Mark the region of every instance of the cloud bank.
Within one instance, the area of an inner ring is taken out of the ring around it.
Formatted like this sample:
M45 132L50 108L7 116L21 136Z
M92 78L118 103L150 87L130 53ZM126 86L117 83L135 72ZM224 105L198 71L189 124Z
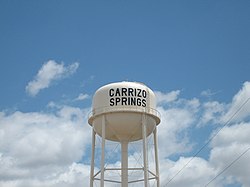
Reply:
M224 125L224 121L247 100L250 95L250 82L245 82L240 90L232 98L231 103L221 103L210 98L206 101L196 98L189 99L180 97L180 91L178 90L167 93L157 92L158 98L157 109L161 112L162 122L158 127L158 131L161 187L178 187L182 186L197 187L204 186L209 183L209 187L224 187L236 184L243 187L250 187L250 180L249 176L250 170L250 151L245 154L229 168L214 180L212 179L217 175L242 153L250 147L250 110L248 101L241 110L212 140L206 148L206 153L202 152L194 157L192 157L197 150ZM91 128L87 123L89 108L82 109L65 105L63 106L57 106L53 112L23 112L17 111L13 113L0 112L0 187L76 187L89 186L90 151L91 139ZM136 149L129 157L132 164L136 164L136 160L142 159L139 155L140 151ZM83 94L79 94L79 99L82 100L87 96ZM116 153L111 154L114 158ZM120 165L116 161L115 165ZM180 174L176 175L180 170Z
M88 166L79 163L83 156L87 156L86 147L89 142L91 133L89 128L86 128L88 110L84 110L67 106L63 106L55 114L47 113L28 113L16 112L9 115L3 112L0 113L0 187L19 186L73 186L78 186L83 185L84 181L82 181L87 174Z

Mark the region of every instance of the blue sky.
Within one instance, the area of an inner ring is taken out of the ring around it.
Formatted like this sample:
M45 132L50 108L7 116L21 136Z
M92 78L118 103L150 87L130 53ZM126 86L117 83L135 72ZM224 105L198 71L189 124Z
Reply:
M125 80L143 82L155 91L158 99L158 109L162 114L160 141L169 143L160 143L162 170L161 175L163 186L168 182L181 165L193 155L216 130L224 124L250 95L249 71L250 67L250 1L214 1L196 0L186 1L100 1L0 1L0 84L1 88L0 121L0 161L6 170L0 169L0 186L10 187L29 186L83 186L82 178L88 178L89 165L87 152L90 145L90 128L87 124L87 116L91 106L91 99L96 89L105 84ZM250 131L249 111L250 107L248 102L242 110L231 122L190 165L189 169L193 167L200 169L199 181L196 177L187 181L185 177L187 173L183 172L183 177L176 178L168 185L173 187L185 184L192 186L203 186L230 161L222 162L228 159L219 154L225 152L233 159L237 157L236 153L243 152L245 147L249 146L250 138L238 138L233 132L245 133ZM209 186L241 186L248 187L250 182L244 174L250 167L248 162L249 167L238 171L230 170ZM250 157L249 152L235 167L246 164ZM75 140L63 147L61 142L70 141L70 135L75 136ZM36 156L40 149L46 149L44 154ZM47 175L41 175L42 170L47 171ZM76 154L69 156L68 151ZM53 146L46 148L47 143ZM34 137L36 141L30 142ZM66 128L70 133L65 133ZM45 168L42 163L47 163ZM10 170L12 164L14 169Z

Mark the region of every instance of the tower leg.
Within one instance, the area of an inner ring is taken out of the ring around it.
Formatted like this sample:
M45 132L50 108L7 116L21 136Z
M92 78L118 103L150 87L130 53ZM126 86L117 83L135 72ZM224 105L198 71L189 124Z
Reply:
M143 114L142 121L142 130L143 146L143 152L144 168L144 187L148 187L148 160L147 145L147 131L146 122L146 118L145 114Z
M158 152L158 147L157 132L157 127L155 127L155 129L153 133L154 133L154 145L155 157L156 177L157 187L160 187L160 182L159 171L159 167Z
M103 115L102 118L102 146L101 161L101 176L100 187L104 187L104 177L105 167L104 169L105 165L105 138L106 134L105 136L106 132L105 133L106 129L105 120L105 115Z
M122 177L121 179L122 187L128 187L128 142L126 141L122 141L121 144L121 155L122 153L121 158L122 158L121 163L121 173Z
M92 148L91 163L90 178L90 187L93 187L94 179L94 169L95 161L94 163L95 153L95 145L96 131L95 133L94 129L92 129Z

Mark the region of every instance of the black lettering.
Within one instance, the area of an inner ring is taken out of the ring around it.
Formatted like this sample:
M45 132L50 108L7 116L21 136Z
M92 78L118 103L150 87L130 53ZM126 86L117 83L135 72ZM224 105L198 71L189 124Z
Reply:
M114 106L114 98L110 98L110 106Z
M132 97L131 97L130 101L130 105L136 106L136 98Z
M146 99L142 99L142 107L146 107Z
M141 94L141 89L137 89L138 92L137 97L142 97Z
M147 105L147 101L146 99L148 94L146 90L137 88L129 88L123 87L125 88L113 88L109 89L109 96L111 97L109 101L110 106L115 106L120 105L125 106L123 105L137 106L146 107Z
M127 88L122 88L122 96L127 96Z
M147 97L147 93L144 89L142 92L143 99L144 98L146 98Z
M115 97L115 105L118 105L121 100L118 96L116 99Z
M127 97L127 105L131 105L130 102L130 97Z
M124 105L127 105L127 98L126 97L122 97L122 103L120 104Z
M119 88L117 88L116 91L115 96L121 96Z
M133 88L128 88L128 96L133 96Z
M139 98L137 98L137 106L141 106L141 99Z
M109 92L109 96L112 97L114 96L114 89L110 89Z

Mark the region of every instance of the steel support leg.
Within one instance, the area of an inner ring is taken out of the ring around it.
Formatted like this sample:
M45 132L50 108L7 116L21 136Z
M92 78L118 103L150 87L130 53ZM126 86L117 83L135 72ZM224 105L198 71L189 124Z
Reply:
M156 175L157 187L160 187L160 182L159 171L159 167L158 152L158 147L157 132L157 127L155 127L155 129L153 133L154 133L154 143L155 159Z
M146 118L145 114L143 114L142 119L142 130L143 146L143 152L144 168L144 187L148 187L148 154L147 150L148 152L147 147L147 129Z
M100 187L104 187L104 177L105 167L104 169L105 165L105 138L106 134L105 136L106 132L105 133L106 129L105 120L105 115L103 115L102 118L102 146L101 161L101 176Z
M92 129L92 148L91 163L90 178L90 187L93 187L94 179L94 169L95 161L94 163L95 157L95 146L96 132L95 133L94 129Z
M121 176L122 174L121 179L122 187L128 187L128 142L126 141L122 141L121 144L121 159L122 157L121 164Z

